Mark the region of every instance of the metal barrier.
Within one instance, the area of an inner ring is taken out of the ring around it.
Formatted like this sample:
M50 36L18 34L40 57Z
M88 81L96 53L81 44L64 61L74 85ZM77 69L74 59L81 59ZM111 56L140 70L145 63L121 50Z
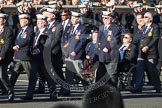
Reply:
M5 8L3 8L6 13L17 13L17 9L15 5L9 5L7 6L7 5L3 7ZM131 8L130 10L129 6L118 6L117 4L116 9L116 11L120 13L127 13L131 12ZM80 8L77 6L67 5L63 5L63 8L69 8L71 10L75 10ZM102 10L107 8L104 6L102 7L94 7L90 8L95 12L96 12L100 11L102 8ZM155 9L156 8L152 7L146 5L146 6L143 7L147 9L146 10L150 11L154 11ZM34 8L35 6L36 10L38 10L45 6L48 6L46 5L35 5Z

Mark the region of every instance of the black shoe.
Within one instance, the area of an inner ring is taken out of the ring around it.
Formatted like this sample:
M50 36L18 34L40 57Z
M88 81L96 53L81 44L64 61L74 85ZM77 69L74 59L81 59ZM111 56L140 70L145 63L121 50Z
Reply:
M55 96L51 97L50 95L49 101L58 101L58 98Z
M156 90L155 94L156 93L161 93L161 90Z
M36 94L44 94L46 92L44 90L40 90L38 89L33 92Z
M9 93L6 91L2 91L1 95L7 95Z
M20 99L24 100L32 100L34 98L32 97L25 96Z
M142 90L133 90L135 89L131 90L131 93L142 93Z
M14 100L14 91L12 90L10 91L9 89L8 94L8 100L9 102L13 102Z
M62 96L70 96L70 92L63 92L59 95Z

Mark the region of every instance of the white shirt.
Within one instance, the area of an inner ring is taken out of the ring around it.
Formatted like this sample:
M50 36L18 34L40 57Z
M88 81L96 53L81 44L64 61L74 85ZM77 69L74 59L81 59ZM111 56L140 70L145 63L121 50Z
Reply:
M63 31L64 31L69 21L69 19L66 19L66 20L62 22L63 27Z
M51 23L50 21L50 24L48 28L49 29L52 25L52 23L53 25L55 21L54 19Z
M40 37L40 36L43 32L45 29L46 28L42 28L41 30L40 28L40 33L39 34L36 38L35 44L34 45L36 46Z
M74 34L76 30L80 23L75 24L77 25L73 25L74 27L73 33L71 34Z

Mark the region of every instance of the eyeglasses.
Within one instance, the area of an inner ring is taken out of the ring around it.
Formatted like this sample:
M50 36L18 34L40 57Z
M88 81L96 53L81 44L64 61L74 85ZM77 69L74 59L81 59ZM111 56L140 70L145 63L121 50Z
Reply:
M128 39L128 37L124 37L122 38Z
M144 18L150 18L148 16L144 16Z
M101 17L104 19L109 19L109 17Z
M63 16L67 16L67 14L63 14L65 15L60 15Z

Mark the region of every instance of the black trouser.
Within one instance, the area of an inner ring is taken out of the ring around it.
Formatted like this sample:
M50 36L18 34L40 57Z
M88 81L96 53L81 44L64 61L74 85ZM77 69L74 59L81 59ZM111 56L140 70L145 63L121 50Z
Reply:
M65 80L63 73L62 66L63 66L63 62L62 58L55 55L52 55L51 57L52 61L52 65L55 71L58 76L59 77L63 80Z
M7 91L12 90L13 90L13 89L9 80L8 73L7 71L8 65L4 63L3 62L0 66L0 79L3 85L2 86L4 86ZM3 88L4 87L2 87L2 88Z
M54 81L46 70L44 64L45 63L40 63L39 61L39 63L34 61L32 62L31 63L31 73L32 73L29 80L29 84L26 96L29 97L33 97L34 91L36 85L37 77L37 73L39 72L44 75L45 81L47 81L48 86L50 93L50 97L52 95L56 95L54 93L56 92L54 92L56 89L56 85Z

